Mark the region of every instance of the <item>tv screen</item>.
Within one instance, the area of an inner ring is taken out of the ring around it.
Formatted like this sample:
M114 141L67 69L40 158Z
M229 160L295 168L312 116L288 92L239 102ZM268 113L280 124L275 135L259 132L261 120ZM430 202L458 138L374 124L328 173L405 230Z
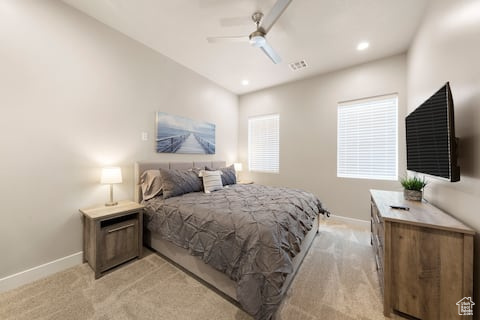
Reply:
M453 182L460 180L460 172L459 168L456 164L456 141L454 127L454 118L453 101L449 83L445 85L410 114L406 118L407 169L413 171L447 179Z

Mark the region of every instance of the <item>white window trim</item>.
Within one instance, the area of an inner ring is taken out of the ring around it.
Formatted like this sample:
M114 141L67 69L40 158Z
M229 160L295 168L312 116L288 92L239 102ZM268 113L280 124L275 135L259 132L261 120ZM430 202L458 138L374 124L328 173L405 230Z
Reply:
M395 93L367 98L359 99L343 102L339 102L337 105L337 177L341 178L364 179L377 180L381 180L398 181L398 155L399 151L398 148L399 132L398 119L398 94ZM362 103L366 103L381 100L386 100L388 99L395 99L395 104L396 110L394 119L396 136L395 143L395 174L391 176L387 175L382 176L380 175L376 176L372 175L356 173L340 173L340 130L340 117L339 113L341 107L345 107L358 105Z
M248 126L247 130L248 138L248 170L252 172L264 173L275 174L279 174L280 172L280 116L277 112L273 114L268 114L256 116L249 117L248 120ZM275 116L278 120L278 165L276 169L270 170L266 170L256 169L252 168L251 157L251 139L250 128L251 120L257 120L270 119Z

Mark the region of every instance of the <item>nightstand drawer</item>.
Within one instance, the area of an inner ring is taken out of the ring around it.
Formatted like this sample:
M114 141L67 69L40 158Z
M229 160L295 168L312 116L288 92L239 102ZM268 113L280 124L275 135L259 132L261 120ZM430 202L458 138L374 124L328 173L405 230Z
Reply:
M136 257L138 256L139 239L138 232L139 232L138 219L134 218L111 224L101 228L101 246L104 246L101 250L103 253L100 258L101 262L101 270L102 272L121 263Z

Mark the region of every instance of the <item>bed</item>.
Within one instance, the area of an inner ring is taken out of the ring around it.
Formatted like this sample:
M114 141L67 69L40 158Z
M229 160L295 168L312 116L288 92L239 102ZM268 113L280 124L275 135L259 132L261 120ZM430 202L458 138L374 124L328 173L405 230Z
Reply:
M207 194L200 192L189 193L164 200L161 196L143 202L141 189L139 185L142 173L147 170L158 169L173 169L184 170L208 167L214 169L225 167L225 161L175 162L170 163L140 162L135 163L135 200L146 205L145 213L144 240L145 244L213 287L236 302L256 319L268 319L272 318L318 231L319 215L324 212L319 201L315 196L300 190L253 185L232 185L227 188Z

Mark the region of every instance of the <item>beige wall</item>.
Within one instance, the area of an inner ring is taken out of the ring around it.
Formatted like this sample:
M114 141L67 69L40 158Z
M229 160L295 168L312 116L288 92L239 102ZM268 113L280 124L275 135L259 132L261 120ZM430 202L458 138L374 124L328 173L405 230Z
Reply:
M369 204L369 188L400 190L399 182L358 179L336 178L337 154L337 106L338 102L398 92L399 98L399 174L403 175L405 171L404 119L406 107L406 62L405 55L399 55L339 71L241 96L240 101L239 126L239 156L247 170L248 134L248 118L256 115L280 113L280 174L242 172L243 179L249 177L259 183L302 188L315 193L333 214L359 219L368 220L370 215Z
M225 159L231 163L236 159L237 145L238 97L163 56L57 1L1 0L0 5L0 104L2 112L0 119L0 175L1 212L0 235L0 278L77 252L81 251L81 222L77 209L103 203L106 199L108 187L99 185L100 167L110 164L123 166L124 184L115 187L116 198L133 198L133 161L138 160L160 160ZM155 111L164 111L216 124L217 155L212 156L161 155L154 153ZM150 134L150 140L144 143L140 138L142 130Z
M432 2L431 6L418 32L408 55L408 112L412 111L446 82L450 81L455 108L455 123L456 135L460 140L458 153L461 170L461 181L454 184L437 179L429 179L430 183L426 189L426 198L437 206L445 210L480 232L480 63L480 1L474 0L437 0ZM480 271L480 242L477 238L476 244L476 267L477 277ZM477 306L480 295L480 283L478 277L475 282ZM479 315L478 308L475 314Z

